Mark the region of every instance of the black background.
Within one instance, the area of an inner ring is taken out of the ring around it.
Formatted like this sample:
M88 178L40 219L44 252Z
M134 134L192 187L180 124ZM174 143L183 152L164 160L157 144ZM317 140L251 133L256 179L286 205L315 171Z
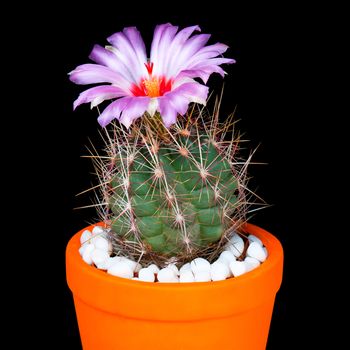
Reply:
M61 98L59 104L60 110L56 119L55 134L59 143L59 152L57 172L60 182L56 215L62 219L56 229L62 240L62 278L63 324L62 333L64 349L81 349L72 298L65 281L64 268L64 249L70 237L95 218L94 210L72 210L76 206L89 204L89 197L76 198L75 194L89 187L92 179L91 166L88 160L79 157L84 154L89 137L98 144L97 110L89 110L89 105L80 106L73 114L72 102L85 87L75 85L68 80L67 73L80 64L89 62L88 56L95 42L104 45L108 36L127 26L137 26L149 48L155 24L170 22L181 27L196 24L200 25L202 32L213 34L210 43L220 41L231 46L225 56L236 58L237 64L224 67L228 74L225 79L225 89L222 107L222 117L237 109L238 127L250 141L249 145L252 149L259 145L254 160L268 165L251 166L250 173L253 177L251 187L269 203L274 206L257 213L251 221L276 235L282 242L285 252L285 263L283 284L276 300L267 349L284 349L286 345L300 344L300 338L304 338L304 344L311 336L306 326L309 319L308 310L311 306L308 300L308 290L301 282L303 275L298 273L298 262L293 258L300 247L296 237L300 230L309 231L307 225L301 223L306 214L304 202L300 200L301 187L308 181L308 172L303 173L304 179L300 179L301 168L310 163L309 155L313 147L308 129L315 117L303 104L307 96L305 90L306 79L301 74L308 69L309 33L303 31L303 25L311 18L300 8L287 7L281 8L272 7L254 8L249 11L243 11L234 7L228 10L216 3L214 8L200 8L190 9L173 3L170 9L154 9L155 3L120 7L120 4L110 5L101 4L83 13L71 10L61 18L57 53L60 57L57 69L59 73ZM220 77L211 76L208 85L219 94L223 82ZM298 337L294 336L297 327Z

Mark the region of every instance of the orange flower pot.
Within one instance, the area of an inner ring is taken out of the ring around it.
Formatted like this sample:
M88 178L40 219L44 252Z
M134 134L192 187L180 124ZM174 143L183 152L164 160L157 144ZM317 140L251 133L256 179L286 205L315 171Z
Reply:
M207 350L218 349L263 350L266 346L275 297L282 280L283 258L283 250L279 241L267 231L248 223L245 230L259 237L268 249L269 257L260 267L248 273L238 277L216 282L186 283L149 283L115 277L86 264L81 258L78 251L80 244L79 238L83 230L77 233L68 243L66 255L67 282L73 294L82 343L84 350L112 350L116 349L129 350L142 349L177 350L194 349ZM92 225L86 229L93 229Z

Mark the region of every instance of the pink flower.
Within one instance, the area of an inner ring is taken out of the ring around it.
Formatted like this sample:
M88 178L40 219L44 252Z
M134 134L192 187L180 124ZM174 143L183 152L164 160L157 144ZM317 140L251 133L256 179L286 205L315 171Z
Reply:
M80 65L70 73L70 80L77 84L84 84L109 83L110 85L100 85L82 92L74 103L74 109L82 103L91 103L91 107L96 106L105 100L116 99L105 108L97 120L105 128L115 117L128 128L134 120L142 116L147 111L152 117L157 110L167 127L175 123L178 114L184 115L188 108L189 103L194 102L205 105L208 94L208 87L194 80L199 77L205 84L210 76L214 72L224 76L225 72L219 65L233 63L235 60L221 57L228 47L221 43L205 46L211 35L206 34L199 34L191 36L194 31L201 31L198 26L187 27L178 32L178 27L168 24L164 24L156 26L151 47L150 59L147 61L146 48L139 31L134 27L125 28L122 32L115 33L107 39L111 46L102 47L96 44L89 57L97 64Z

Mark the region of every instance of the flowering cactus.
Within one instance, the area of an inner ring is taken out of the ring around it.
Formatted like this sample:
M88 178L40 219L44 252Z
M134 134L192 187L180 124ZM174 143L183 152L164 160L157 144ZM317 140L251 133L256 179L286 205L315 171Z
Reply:
M83 103L91 103L92 108L107 100L114 99L97 118L102 128L111 123L110 130L106 130L106 155L94 157L100 182L101 197L100 212L110 231L115 253L164 264L170 261L188 261L198 256L214 258L239 225L243 222L246 206L245 192L246 166L237 160L238 139L233 132L232 116L221 124L218 119L218 104L211 119L198 105L205 105L208 95L208 88L194 79L198 78L205 84L212 73L226 74L220 65L236 62L232 59L221 57L228 47L220 43L206 46L210 34L192 34L201 29L197 26L188 27L178 31L178 27L167 24L156 26L148 60L144 43L136 27L130 27L109 37L110 46L103 47L96 45L89 56L97 64L87 64L79 66L70 73L70 79L77 84L87 84L104 83L82 92L74 104L74 108Z

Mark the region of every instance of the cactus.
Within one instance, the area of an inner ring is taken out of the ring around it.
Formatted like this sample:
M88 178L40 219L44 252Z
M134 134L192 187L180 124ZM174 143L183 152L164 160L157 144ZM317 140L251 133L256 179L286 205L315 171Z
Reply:
M198 256L213 257L227 241L234 230L242 223L246 206L244 189L245 177L245 167L240 166L236 160L239 140L233 132L233 115L222 124L216 118L205 118L200 110L195 118L194 107L185 118L181 118L171 129L165 127L159 115L152 118L145 115L134 125L131 133L115 123L107 135L107 156L95 157L101 183L100 187L104 204L103 219L110 228L110 236L114 244L115 252L163 264L167 261L187 261ZM230 140L224 140L226 134L232 135Z
M217 101L212 117L198 105L206 105L209 91L206 83L211 74L218 73L223 77L226 73L220 66L235 63L235 59L222 57L228 46L220 43L206 45L210 35L194 33L202 30L197 25L181 29L168 23L156 26L149 57L140 33L136 27L128 27L106 39L111 45L103 47L95 45L89 57L96 63L80 65L70 72L70 80L80 85L102 84L83 91L74 103L74 108L85 103L90 103L92 108L107 100L114 100L99 114L98 121L106 132L106 155L92 154L100 182L100 202L96 205L108 228L115 254L128 256L138 260L151 261L163 266L171 261L184 262L199 256L206 257L210 262L214 259L233 233L244 221L247 206L246 193L246 167L250 160L239 162L237 156L239 139L234 133L233 115L221 124L218 117L219 105Z

